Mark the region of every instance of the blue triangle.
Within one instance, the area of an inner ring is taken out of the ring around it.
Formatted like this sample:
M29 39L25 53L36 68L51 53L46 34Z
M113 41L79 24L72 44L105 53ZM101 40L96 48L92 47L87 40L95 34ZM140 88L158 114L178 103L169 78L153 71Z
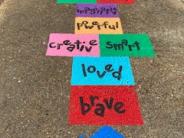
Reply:
M104 126L102 127L93 134L90 138L125 138L125 136L123 136L123 135L119 133L111 127L108 126Z
M80 138L86 138L85 134L83 134L78 137Z

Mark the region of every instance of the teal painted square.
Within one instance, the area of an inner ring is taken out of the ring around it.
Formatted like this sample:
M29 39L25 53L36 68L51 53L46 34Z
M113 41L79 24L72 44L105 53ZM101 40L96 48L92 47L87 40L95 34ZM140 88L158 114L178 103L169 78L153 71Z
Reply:
M130 59L127 57L102 57L98 58L88 57L75 57L74 59L73 57L72 73L72 77L71 84L74 85L81 85L79 86L88 85L88 86L92 85L96 86L97 85L107 85L111 86L116 85L116 86L120 85L129 86L135 85L134 77L133 74L130 62ZM105 70L106 73L103 77L99 77L99 74L103 74ZM112 65L111 68L109 68L110 71L104 69L110 67L106 65ZM92 68L90 67L95 66ZM122 67L122 71L121 69Z

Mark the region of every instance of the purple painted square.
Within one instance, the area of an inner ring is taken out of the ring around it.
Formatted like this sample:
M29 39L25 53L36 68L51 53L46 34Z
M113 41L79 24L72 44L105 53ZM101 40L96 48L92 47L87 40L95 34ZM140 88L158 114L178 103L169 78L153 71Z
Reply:
M115 4L79 4L77 5L76 16L79 17L117 17L119 16L118 11L118 6Z

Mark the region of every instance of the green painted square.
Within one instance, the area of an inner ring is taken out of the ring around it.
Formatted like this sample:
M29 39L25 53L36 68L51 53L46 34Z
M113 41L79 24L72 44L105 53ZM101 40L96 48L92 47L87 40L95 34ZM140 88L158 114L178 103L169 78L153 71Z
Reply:
M96 0L57 0L57 4L71 4L84 3L96 3Z
M100 46L101 56L120 56L139 57L145 57L152 58L155 56L155 52L151 41L148 35L146 34L119 34L117 35L100 35Z

